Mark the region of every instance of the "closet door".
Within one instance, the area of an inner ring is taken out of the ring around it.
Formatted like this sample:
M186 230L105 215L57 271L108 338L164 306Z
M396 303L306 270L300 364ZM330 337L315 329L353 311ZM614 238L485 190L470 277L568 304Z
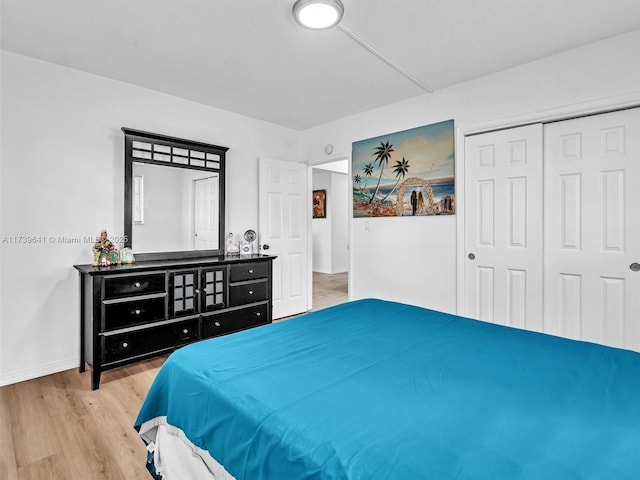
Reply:
M640 350L640 228L640 108L552 123L545 126L545 276L544 280L545 332L614 346Z
M491 322L539 331L542 325L542 124L531 125L466 137L465 145L466 206L465 211L465 303L467 316Z

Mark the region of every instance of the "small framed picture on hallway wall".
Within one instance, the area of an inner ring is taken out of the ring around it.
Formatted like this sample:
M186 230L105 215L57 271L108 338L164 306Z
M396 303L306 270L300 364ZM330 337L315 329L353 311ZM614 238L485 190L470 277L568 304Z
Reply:
M326 218L326 190L314 190L312 194L313 214L313 218Z

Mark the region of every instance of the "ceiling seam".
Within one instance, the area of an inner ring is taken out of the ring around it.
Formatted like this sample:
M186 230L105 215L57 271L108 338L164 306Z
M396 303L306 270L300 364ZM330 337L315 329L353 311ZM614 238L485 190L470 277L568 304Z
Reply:
M434 89L424 82L416 77L406 70L389 59L364 39L346 27L342 24L338 24L336 28L337 28L347 36L357 43L366 50L402 75L428 93L433 93Z

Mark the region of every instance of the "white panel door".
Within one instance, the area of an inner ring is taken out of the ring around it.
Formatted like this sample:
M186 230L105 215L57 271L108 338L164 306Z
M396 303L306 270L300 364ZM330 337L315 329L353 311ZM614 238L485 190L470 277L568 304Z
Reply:
M259 158L259 241L262 247L262 253L277 256L273 265L273 318L281 318L306 311L308 303L308 235L307 229L309 212L307 182L307 165L266 158Z
M219 209L218 205L219 197L219 186L218 175L207 178L194 180L194 205L195 247L197 250L208 249L219 249L219 239L218 235L219 227Z
M547 124L545 130L545 332L640 351L640 273L633 264L640 263L640 108Z
M542 189L542 124L527 126L470 136L465 139L465 182L466 186L465 229L465 314L470 317L496 323L538 331L542 329Z

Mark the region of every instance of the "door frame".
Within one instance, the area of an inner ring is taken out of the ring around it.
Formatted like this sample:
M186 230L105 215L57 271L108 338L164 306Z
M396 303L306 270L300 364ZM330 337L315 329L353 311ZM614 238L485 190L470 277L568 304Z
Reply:
M455 130L455 144L456 160L455 165L456 189L456 313L461 315L465 312L466 284L464 259L466 251L465 244L465 194L466 186L464 173L465 169L465 137L472 135L516 127L534 123L545 123L633 108L640 107L640 90L625 94L605 97L578 103L570 104L523 114L499 118L491 121L456 125ZM349 228L352 235L351 224Z

